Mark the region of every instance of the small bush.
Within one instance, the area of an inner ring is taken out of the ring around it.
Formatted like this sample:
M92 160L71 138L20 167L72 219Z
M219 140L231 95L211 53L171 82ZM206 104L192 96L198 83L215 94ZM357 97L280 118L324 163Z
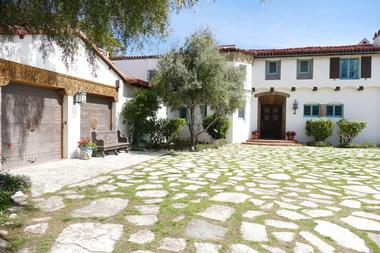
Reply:
M306 143L307 146L322 147L329 147L333 146L328 142L322 141L318 141L316 142L310 142Z
M352 121L344 119L337 121L337 124L339 128L339 141L341 145L342 146L346 146L351 143L354 138L367 126L367 123L362 121Z
M219 140L215 140L213 143L209 143L201 144L196 145L196 151L202 151L206 149L217 149L227 144L227 143L226 139L217 139Z
M4 210L6 208L10 205L11 201L11 196L17 192L17 191L21 191L25 193L29 193L31 186L31 182L29 178L25 176L12 175L8 174L0 174L0 211Z
M222 139L226 138L226 135L229 128L230 124L229 120L225 117L220 117L216 120L217 115L212 115L204 118L202 123L204 129L212 123L212 125L207 129L207 133L214 139L216 140L218 139ZM216 121L213 123L211 122Z
M322 142L333 134L334 122L331 120L308 120L306 123L306 135L314 137L315 142Z
M191 148L192 144L190 140L188 139L177 139L168 145L168 148L176 150L189 150Z
M369 142L363 142L365 143L357 144L351 144L343 145L339 145L340 148L377 148L377 145L374 144Z
M172 142L173 140L177 139L181 131L186 124L186 120L182 118L177 118L175 119L165 120L164 124L162 124L162 134L165 138L168 143Z

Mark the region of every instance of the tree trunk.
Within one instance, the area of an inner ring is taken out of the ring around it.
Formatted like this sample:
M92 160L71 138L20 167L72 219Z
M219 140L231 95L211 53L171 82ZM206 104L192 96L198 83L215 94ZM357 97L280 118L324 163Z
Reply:
M192 150L195 150L195 147L197 143L197 136L194 129L194 123L195 125L194 118L194 112L195 108L192 106L188 108L189 112L188 126L189 128Z

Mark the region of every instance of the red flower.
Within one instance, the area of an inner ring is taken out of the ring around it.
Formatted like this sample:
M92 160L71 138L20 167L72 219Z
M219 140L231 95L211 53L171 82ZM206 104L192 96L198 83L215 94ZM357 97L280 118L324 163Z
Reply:
M8 149L11 149L12 148L12 144L10 143L8 144L7 145Z

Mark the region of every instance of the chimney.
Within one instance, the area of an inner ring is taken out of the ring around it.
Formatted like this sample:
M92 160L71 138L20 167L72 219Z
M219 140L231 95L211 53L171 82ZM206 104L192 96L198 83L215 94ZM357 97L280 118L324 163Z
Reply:
M374 35L373 40L373 44L376 46L380 46L380 30L378 30Z

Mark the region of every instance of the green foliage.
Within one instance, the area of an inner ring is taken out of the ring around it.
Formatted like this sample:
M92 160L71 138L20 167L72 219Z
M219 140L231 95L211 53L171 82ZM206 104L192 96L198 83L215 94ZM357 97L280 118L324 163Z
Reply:
M175 118L177 119L161 119L157 120L154 124L154 126L149 134L152 146L153 147L161 147L171 143L173 140L177 139L182 129L186 123L185 119L179 118Z
M31 182L29 178L25 176L21 176L8 174L4 173L5 174L0 174L0 211L2 211L10 205L11 201L11 196L18 191L22 191L22 192L26 193L30 192L31 184Z
M202 151L208 149L217 149L227 144L227 143L226 139L217 139L216 141L215 139L213 143L199 144L196 145L196 151Z
M177 110L182 106L186 106L188 113L188 125L193 148L195 146L198 137L204 130L195 130L195 113L196 109L205 104L209 105L216 115L220 116L224 116L231 113L237 109L242 102L243 94L243 90L242 86L244 78L244 74L242 70L236 68L227 60L226 56L219 52L219 48L212 34L208 29L195 33L188 37L184 46L178 49L173 49L160 60L157 73L153 81L156 85L160 96L165 104L169 106L172 110Z
M310 142L306 143L307 146L322 147L329 147L333 146L328 142L322 141L316 141L314 142Z
M34 28L42 29L48 36L44 44L41 48L46 54L55 49L50 42L54 39L63 50L64 61L71 59L78 48L78 41L74 39L78 28L82 31L97 45L108 50L112 53L116 51L122 51L133 44L138 47L142 47L142 42L145 42L152 38L162 38L166 36L171 11L179 11L180 9L194 6L198 0L149 0L145 1L135 0L112 0L94 1L78 0L74 1L58 0L20 0L16 1L0 1L0 23L6 28L10 26L27 24L29 27ZM12 30L5 29L6 33L12 34Z
M324 140L332 135L334 126L334 122L331 120L308 120L306 123L306 135L314 137L316 143L317 142L323 142Z
M228 118L224 117L218 117L214 114L209 116L208 116L203 119L203 128L207 128L207 132L212 138L216 140L218 139L222 139L226 138L226 135L230 125Z
M156 113L160 107L158 98L152 90L143 89L136 92L135 97L131 100L125 103L122 112L123 117L127 121L129 128L130 139L132 140L132 148L139 148L143 138L148 134L150 134L155 125L156 119Z
M353 144L341 145L338 147L345 148L376 148L378 147L374 144L369 142L366 142L358 144Z
M367 126L367 123L362 121L353 121L344 119L337 121L337 124L339 128L339 141L342 146L345 146L351 143L354 138Z

